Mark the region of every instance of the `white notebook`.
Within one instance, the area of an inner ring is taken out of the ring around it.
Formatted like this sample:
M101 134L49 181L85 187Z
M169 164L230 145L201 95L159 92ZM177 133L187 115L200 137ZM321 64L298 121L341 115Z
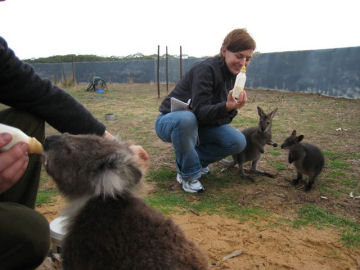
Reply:
M187 102L187 103L184 102L174 97L171 97L171 112L176 111L183 110L187 110L189 107L191 100L190 98Z

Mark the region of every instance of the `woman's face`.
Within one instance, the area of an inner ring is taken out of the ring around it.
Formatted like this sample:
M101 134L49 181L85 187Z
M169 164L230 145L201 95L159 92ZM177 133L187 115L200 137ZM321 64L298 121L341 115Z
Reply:
M222 52L223 57L225 58L225 62L229 70L232 74L237 75L240 71L243 66L247 67L250 63L253 54L253 50L251 49L236 52L232 52L226 49L223 49Z

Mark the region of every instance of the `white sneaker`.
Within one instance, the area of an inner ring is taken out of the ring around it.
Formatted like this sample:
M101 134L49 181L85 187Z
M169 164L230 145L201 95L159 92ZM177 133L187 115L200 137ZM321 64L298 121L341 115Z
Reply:
M210 170L208 166L203 168L200 170L201 175L205 175L210 174Z
M196 180L186 181L182 181L182 187L184 191L191 193L196 193L201 192L205 190L204 188L198 179L194 179Z
M176 179L179 184L182 184L183 180L180 174L178 172Z
M201 175L205 175L210 174L210 170L209 167L205 167L200 170ZM179 184L182 184L183 180L180 174L178 172L176 179Z

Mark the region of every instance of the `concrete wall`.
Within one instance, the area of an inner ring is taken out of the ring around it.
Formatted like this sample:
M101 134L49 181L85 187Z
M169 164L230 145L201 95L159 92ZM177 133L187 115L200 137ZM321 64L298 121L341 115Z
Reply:
M337 97L360 98L360 47L356 47L333 49L301 51L270 53L257 54L248 68L246 87L250 88L269 89L318 93ZM74 63L74 73L77 82L90 82L93 76L100 76L108 82L127 83L125 82L145 83L157 81L157 73L156 69L157 59L141 60L114 62L96 62ZM63 63L61 64L32 64L41 77L56 81L60 81L63 77L72 78L73 68L71 63ZM168 76L169 82L177 82L180 78L180 64L178 59L171 59L168 64ZM183 59L183 75L195 64L203 59ZM166 62L162 59L160 63L160 82L166 82Z

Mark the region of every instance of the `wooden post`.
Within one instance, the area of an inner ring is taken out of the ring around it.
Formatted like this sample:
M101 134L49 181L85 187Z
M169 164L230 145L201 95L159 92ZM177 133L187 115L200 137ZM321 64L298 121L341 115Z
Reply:
M182 79L183 70L182 55L182 46L180 46L180 79Z
M75 85L75 78L74 63L74 55L72 55L72 80Z
M160 67L160 45L158 45L158 49L157 64L157 82L158 94L158 98L160 98L160 77L159 79L160 75L159 71Z
M168 94L168 48L166 45L166 88Z

